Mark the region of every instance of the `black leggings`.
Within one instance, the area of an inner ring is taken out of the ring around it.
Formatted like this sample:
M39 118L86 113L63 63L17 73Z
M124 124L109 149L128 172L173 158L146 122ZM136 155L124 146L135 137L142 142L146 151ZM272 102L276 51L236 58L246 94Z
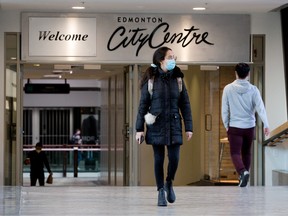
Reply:
M36 172L31 172L30 175L30 185L32 186L36 186L37 179L39 181L39 185L42 186L44 186L45 182L45 178L44 171L38 171Z
M153 145L154 157L154 169L157 187L157 190L164 187L164 168L163 168L165 156L165 145ZM174 180L174 179L178 166L180 151L180 145L168 145L170 146L166 146L168 151L168 157L169 161L168 164L166 181L170 181Z

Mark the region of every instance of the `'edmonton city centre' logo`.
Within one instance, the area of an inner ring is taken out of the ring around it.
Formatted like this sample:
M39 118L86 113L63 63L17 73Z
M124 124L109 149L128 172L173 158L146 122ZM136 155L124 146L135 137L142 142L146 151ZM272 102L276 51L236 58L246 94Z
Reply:
M129 45L137 47L136 54L137 57L142 47L146 44L151 48L157 48L169 43L173 44L174 43L180 44L183 48L187 46L193 42L197 45L203 43L210 45L215 45L207 40L210 33L206 32L200 33L200 29L194 26L188 28L184 28L182 32L178 33L169 31L170 25L166 22L162 22L162 18L150 17L117 17L117 23L148 23L159 23L151 32L146 28L134 27L136 28L127 28L123 25L119 26L111 35L108 41L107 48L110 51L114 51L122 46L124 48L129 46ZM157 37L157 42L155 40ZM160 37L160 42L158 41Z

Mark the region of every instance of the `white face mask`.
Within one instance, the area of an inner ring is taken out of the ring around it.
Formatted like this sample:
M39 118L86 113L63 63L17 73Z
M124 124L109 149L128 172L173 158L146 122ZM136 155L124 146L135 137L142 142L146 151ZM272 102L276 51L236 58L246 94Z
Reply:
M169 71L174 69L176 65L176 63L175 59L170 59L166 61L166 69Z

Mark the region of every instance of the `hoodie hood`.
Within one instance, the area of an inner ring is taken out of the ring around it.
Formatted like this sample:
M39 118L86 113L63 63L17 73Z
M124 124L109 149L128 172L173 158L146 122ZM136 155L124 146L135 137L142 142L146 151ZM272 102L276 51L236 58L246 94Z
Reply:
M238 79L236 80L232 83L232 87L234 91L235 91L239 94L243 94L248 92L251 88L251 84L248 82L250 81Z

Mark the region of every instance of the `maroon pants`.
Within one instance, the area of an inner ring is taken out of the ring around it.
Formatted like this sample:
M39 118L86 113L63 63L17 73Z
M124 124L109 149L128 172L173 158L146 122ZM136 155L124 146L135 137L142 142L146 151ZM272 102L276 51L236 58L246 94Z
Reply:
M230 145L230 151L232 160L236 170L240 175L245 170L249 171L250 169L251 161L252 153L251 155L252 149L252 144L254 137L254 127L252 128L244 129L232 127L229 127L228 132L227 132Z

